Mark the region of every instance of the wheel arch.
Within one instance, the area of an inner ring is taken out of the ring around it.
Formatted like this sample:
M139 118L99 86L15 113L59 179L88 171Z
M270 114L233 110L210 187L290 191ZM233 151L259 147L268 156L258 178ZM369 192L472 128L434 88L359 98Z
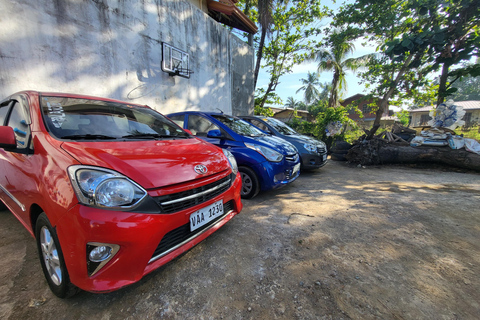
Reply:
M37 220L41 213L45 212L44 211L38 204L33 204L30 209L30 223L34 237L35 237L35 233Z

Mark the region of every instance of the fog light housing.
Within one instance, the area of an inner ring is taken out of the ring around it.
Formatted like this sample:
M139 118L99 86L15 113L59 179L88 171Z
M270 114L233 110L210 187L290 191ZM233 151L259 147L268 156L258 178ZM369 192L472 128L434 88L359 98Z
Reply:
M92 276L95 274L105 266L119 250L120 246L115 244L98 243L94 242L91 242L87 244L86 252L87 254L87 267L88 275Z
M101 262L107 259L111 256L112 248L109 246L97 246L99 247L95 247L90 253L89 256L89 260L93 262Z

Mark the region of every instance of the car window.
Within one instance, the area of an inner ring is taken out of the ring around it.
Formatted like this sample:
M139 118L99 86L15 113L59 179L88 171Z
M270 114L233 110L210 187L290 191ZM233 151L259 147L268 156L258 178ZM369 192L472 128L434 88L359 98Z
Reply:
M231 116L221 115L213 115L213 117L221 122L235 132L235 133L246 136L259 136L264 135L264 133L249 123L239 118Z
M257 127L266 132L270 132L269 128L262 122L258 120L254 119L250 119L250 121L248 122L250 122Z
M220 128L215 124L211 121L201 116L197 115L189 115L188 118L188 128L192 133L193 135L200 136L207 136L207 133L211 130L220 130Z
M1 105L0 106L0 125L4 125L7 114L9 110L10 102L7 102Z
M28 142L30 135L30 128L28 124L28 118L25 112L25 110L17 101L13 106L9 117L7 123L7 125L13 128L17 143L17 149L26 149L28 146Z
M179 137L187 138L188 134L178 127L170 120L159 113L149 108L113 102L109 102L91 99L82 99L66 97L54 97L42 96L41 102L44 119L49 132L55 137L63 139L88 139L92 140L113 139L149 139Z
M170 116L169 119L176 123L178 125L183 128L184 127L184 123L185 115L176 115L174 116Z
M270 125L276 129L274 130L276 130L282 134L287 135L293 135L298 134L297 132L281 121L277 119L273 118L266 118L262 120L266 121L269 125Z

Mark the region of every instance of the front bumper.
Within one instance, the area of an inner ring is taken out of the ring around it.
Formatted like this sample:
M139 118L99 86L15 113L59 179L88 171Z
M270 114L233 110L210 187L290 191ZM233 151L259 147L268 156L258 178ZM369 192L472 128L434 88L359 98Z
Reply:
M317 169L323 167L327 162L327 152L314 154L306 152L301 154L301 157L302 169L307 170Z
M255 170L258 174L261 181L260 183L262 191L279 188L296 180L300 173L300 158L297 154L296 156L289 157L290 160L284 159L280 162L274 162L266 161L262 163L256 165Z
M83 290L94 292L109 292L139 281L144 276L180 255L199 243L217 230L242 210L242 204L240 198L241 180L238 173L230 187L224 192L204 202L173 213L143 213L105 210L79 205L74 206L56 225L57 232L71 282ZM118 252L99 270L90 276L87 247L87 243L97 243L114 244L120 246ZM220 200L224 203L224 214L204 227L190 233L190 215L198 210L216 202ZM149 191L149 195L156 198L163 197L167 194L182 192L182 186L175 186L168 189ZM191 183L184 186L185 191L196 187Z

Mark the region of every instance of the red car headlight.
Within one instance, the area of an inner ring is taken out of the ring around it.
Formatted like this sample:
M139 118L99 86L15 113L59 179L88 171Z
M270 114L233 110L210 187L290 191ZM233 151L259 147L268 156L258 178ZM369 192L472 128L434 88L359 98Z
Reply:
M147 195L146 190L125 176L115 171L103 168L80 165L76 165L68 168L68 173L79 202L83 204L102 208L119 209L130 209L140 203Z

